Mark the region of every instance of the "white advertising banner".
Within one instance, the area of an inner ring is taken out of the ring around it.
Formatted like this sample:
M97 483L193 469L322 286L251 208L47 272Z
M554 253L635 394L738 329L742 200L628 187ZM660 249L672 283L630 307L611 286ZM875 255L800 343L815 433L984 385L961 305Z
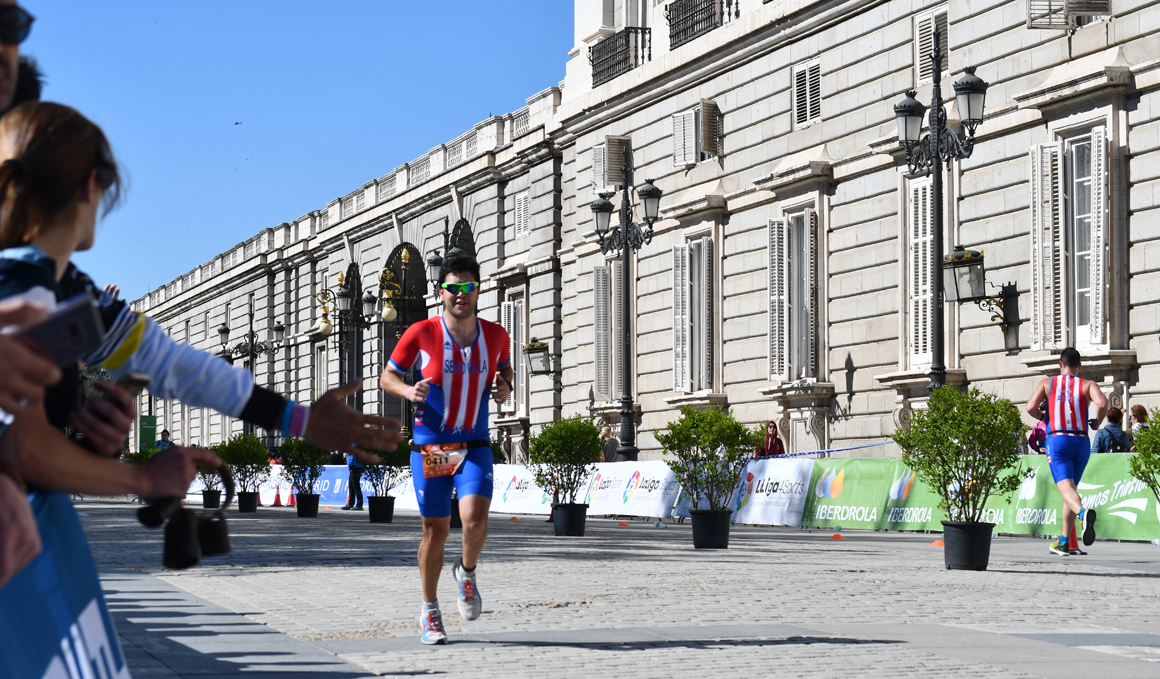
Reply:
M494 487L491 508L491 513L528 514L549 514L551 510L551 496L536 484L532 473L527 467L520 465L496 464L493 471Z
M623 515L653 517L670 517L680 489L674 474L664 461L597 463L595 472L589 479L581 501L588 503L588 515Z
M741 483L731 499L732 521L738 523L793 526L801 527L806 498L806 493L813 471L814 459L791 459L763 458L751 460L741 475Z

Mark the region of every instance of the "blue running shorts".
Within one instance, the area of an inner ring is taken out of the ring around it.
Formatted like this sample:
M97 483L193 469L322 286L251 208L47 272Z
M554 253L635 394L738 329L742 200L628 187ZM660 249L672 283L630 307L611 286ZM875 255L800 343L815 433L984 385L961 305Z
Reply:
M1090 456L1090 442L1086 436L1068 435L1048 435L1046 441L1047 459L1055 482L1059 483L1066 478L1078 483L1082 476Z
M451 498L453 483L459 498L463 498L469 495L481 495L491 499L494 491L493 470L493 450L489 447L469 448L466 458L455 475L424 478L422 455L414 450L411 454L411 464L413 480L421 516L429 518L442 518L451 516Z

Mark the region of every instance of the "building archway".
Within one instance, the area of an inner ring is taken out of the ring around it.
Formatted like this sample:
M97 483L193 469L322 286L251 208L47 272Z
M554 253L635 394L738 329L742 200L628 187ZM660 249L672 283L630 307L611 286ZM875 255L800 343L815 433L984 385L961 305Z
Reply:
M428 290L424 261L420 252L412 243L404 242L392 251L380 276L380 283L383 289L383 306L394 308L396 315L394 321L382 321L380 337L380 354L383 358L384 366L401 338L410 325L428 318L427 294ZM398 419L403 422L405 435L409 438L413 429L414 408L410 401L383 393L381 403L381 415ZM417 371L410 368L403 379L408 384L415 384Z

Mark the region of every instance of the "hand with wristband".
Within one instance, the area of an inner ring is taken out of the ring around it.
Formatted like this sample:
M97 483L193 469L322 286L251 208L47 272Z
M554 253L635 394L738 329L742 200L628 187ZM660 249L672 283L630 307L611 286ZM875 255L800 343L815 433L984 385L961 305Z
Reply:
M501 404L505 402L509 397L513 390L513 385L499 373L497 371L495 382L491 390L491 394L496 403Z
M425 378L409 388L406 393L406 398L413 403L418 404L425 401L430 391L430 383L433 378Z
M21 488L22 481L17 473L5 463L0 463L0 587L35 558L41 552L41 542L35 519L26 496L27 488Z

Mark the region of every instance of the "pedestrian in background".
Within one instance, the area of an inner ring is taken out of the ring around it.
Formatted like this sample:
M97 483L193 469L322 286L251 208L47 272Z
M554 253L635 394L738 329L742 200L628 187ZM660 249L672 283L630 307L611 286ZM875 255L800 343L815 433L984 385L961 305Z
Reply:
M605 424L602 428L600 434L600 438L602 442L602 454L604 462L615 462L617 457L616 451L620 445L619 441L612 436L611 425Z
M1039 406L1040 419L1030 431L1027 442L1030 454L1046 454L1046 441L1047 431L1046 408L1046 401Z
M1123 431L1120 425L1122 421L1123 412L1119 407L1109 407L1106 417L1109 422L1095 434L1091 450L1092 454L1113 452L1114 453L1123 453L1128 452L1131 446L1131 440L1127 433Z
M160 450L165 450L175 445L170 439L170 432L167 430L162 430L159 440L154 442L154 447Z
M347 504L341 509L346 510L354 509L360 511L363 509L363 493L361 487L361 477L365 469L365 465L352 454L347 454L347 464L349 471L348 497Z
M1148 414L1146 409L1143 405L1137 404L1131 407L1130 411L1131 427L1131 431L1133 436L1141 430L1148 427Z

